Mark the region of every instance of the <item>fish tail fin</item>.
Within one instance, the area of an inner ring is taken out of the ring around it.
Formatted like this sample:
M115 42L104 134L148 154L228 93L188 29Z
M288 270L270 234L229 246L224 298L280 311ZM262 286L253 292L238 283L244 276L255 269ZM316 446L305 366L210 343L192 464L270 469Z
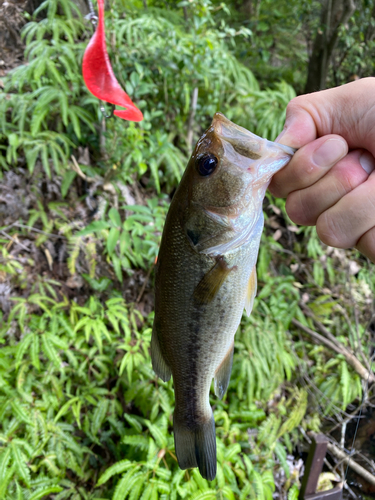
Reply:
M217 460L216 457L216 442L215 423L213 415L211 410L211 415L207 421L199 425L193 430L190 429L174 416L174 431L175 449L179 465L182 470L189 468L198 467L202 477L210 481L214 479L216 475Z

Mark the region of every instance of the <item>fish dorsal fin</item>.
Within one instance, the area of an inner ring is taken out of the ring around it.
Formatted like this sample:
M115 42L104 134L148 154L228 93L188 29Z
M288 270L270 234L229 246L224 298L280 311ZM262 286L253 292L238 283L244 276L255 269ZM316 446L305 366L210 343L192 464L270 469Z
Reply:
M227 390L229 384L231 373L233 361L234 343L232 343L227 353L215 373L214 380L214 391L216 396L221 400Z
M247 315L250 316L253 306L253 305L257 290L257 281L256 266L254 266L251 273L247 288L247 292L245 300L245 305L244 305Z
M153 369L159 378L160 377L165 383L169 380L171 376L171 371L169 367L164 359L160 349L160 347L156 329L154 324L152 333L151 346L151 351L152 365Z
M194 291L194 297L195 301L199 304L207 304L211 302L217 294L223 284L225 280L232 270L236 269L236 265L230 269L222 256L216 258L216 263L204 276L198 284Z

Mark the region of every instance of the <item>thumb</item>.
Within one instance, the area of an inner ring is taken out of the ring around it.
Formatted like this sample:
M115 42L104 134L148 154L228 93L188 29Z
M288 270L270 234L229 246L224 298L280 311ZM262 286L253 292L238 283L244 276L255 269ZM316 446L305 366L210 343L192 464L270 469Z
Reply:
M320 137L330 134L341 135L347 142L350 149L363 148L375 155L375 78L370 77L335 88L300 96L290 101L287 107L285 127L283 131L275 141L295 148L299 148Z
M298 149L307 144L315 140L318 136L317 129L312 115L307 108L305 109L306 102L300 98L294 98L288 105L286 113L286 119L283 131L281 133L277 138L275 142Z

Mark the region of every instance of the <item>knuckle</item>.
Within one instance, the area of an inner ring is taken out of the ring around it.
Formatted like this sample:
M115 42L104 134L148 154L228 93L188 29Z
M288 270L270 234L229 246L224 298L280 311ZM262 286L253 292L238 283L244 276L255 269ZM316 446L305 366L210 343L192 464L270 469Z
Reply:
M375 227L373 227L358 239L358 243L357 241L356 247L359 251L367 257L375 264Z
M304 108L303 103L306 101L306 97L302 95L303 96L297 96L291 99L289 102L287 106L287 111L291 112L301 108Z
M326 245L338 248L349 248L356 243L349 241L346 237L347 233L345 230L341 216L338 214L331 214L329 209L320 215L317 220L316 227L317 233L321 241Z
M307 190L299 190L293 192L288 195L286 202L286 210L290 218L293 222L297 224L310 226L316 224L316 216L311 205L310 200L308 193L304 192Z
M335 173L335 183L339 192L341 193L341 197L349 192L354 190L358 185L365 181L367 177L361 166L361 169L341 168L337 169ZM346 165L343 166L346 167Z
M271 183L268 188L271 194L276 197L281 198L286 196L284 193L284 191L282 183L279 183L277 179L275 179L275 176L274 176Z

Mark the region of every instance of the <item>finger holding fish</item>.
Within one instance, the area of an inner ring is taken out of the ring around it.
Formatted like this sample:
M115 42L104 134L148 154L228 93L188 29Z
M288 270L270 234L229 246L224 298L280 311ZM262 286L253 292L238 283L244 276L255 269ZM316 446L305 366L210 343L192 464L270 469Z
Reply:
M315 226L320 215L338 202L343 197L369 178L369 173L363 168L360 162L363 154L363 150L352 151L331 168L324 176L316 181L313 185L290 192L287 197L286 204L286 209L289 216L293 222L302 225Z
M324 243L343 248L355 246L375 263L374 229L371 224L374 205L372 198L372 173L375 167L374 117L373 91L375 84L375 78L363 78L357 82L351 83L332 89L296 97L287 106L285 126L277 141L299 149L288 166L282 171L275 175L269 189L276 196L287 197L286 210L291 219L300 224L316 224L318 234ZM317 170L313 156L316 144L325 142L332 134L346 141L349 153L345 155L333 166Z
M300 189L304 189L314 184L328 173L333 166L347 154L348 150L348 146L346 142L342 137L335 135L329 135L320 138L300 148L295 154L288 165L274 176L269 188L271 193L278 197L286 197L292 192Z

